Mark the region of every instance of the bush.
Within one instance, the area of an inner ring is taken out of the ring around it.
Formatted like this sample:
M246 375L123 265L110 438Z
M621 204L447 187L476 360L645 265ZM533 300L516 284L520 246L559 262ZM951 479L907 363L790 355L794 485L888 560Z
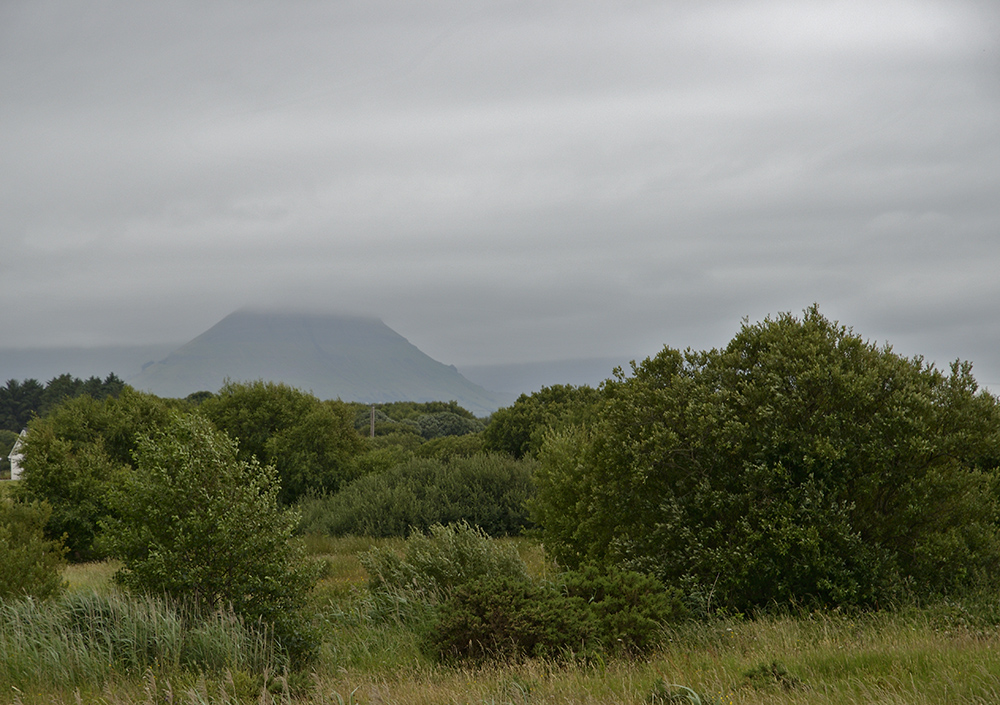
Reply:
M436 438L425 442L413 451L417 457L432 458L446 462L461 457L470 457L484 453L482 437L481 433L472 433L460 436L448 436Z
M363 441L354 428L353 410L348 405L338 401L321 401L314 396L284 384L257 381L248 383L226 383L215 396L204 400L197 409L239 444L239 460L246 461L256 458L260 463L274 465L280 480L279 501L289 504L310 492L333 492L356 476L352 458L364 448Z
M657 646L665 624L680 619L684 613L677 590L667 590L654 578L629 571L612 570L605 572L589 565L584 570L565 572L553 583L534 581L526 578L496 577L479 578L460 587L436 609L435 618L424 638L431 653L438 658L481 660L489 658L518 659L525 657L549 657L572 654L585 656L597 653L636 654L648 652Z
M420 415L416 420L423 438L428 439L456 436L461 436L482 431L484 427L483 423L477 419L472 419L450 412L438 412L438 413Z
M516 535L528 525L527 501L533 493L533 474L536 463L528 459L519 461L499 455L478 455L471 457L454 457L448 462L432 459L411 459L389 469L363 476L332 497L307 502L310 521L302 526L303 531L328 533L332 535L361 535L377 537L404 536L413 531L427 531L432 525L465 521L493 536Z
M250 621L260 620L271 625L278 640L296 661L306 660L316 645L300 614L319 572L290 541L298 517L277 505L278 486L274 468L238 459L235 443L198 415L177 417L166 430L139 442L136 470L118 496L119 520L108 522L106 540L112 554L124 562L115 580L133 591L194 601L205 613L228 607Z
M814 306L800 320L788 315L743 328L724 349L701 352L668 349L604 384L600 419L546 436L533 516L544 528L545 546L564 564L622 565L653 574L712 605L743 611L777 602L823 606L884 604L906 593L932 595L997 584L1000 573L1000 511L997 468L1000 463L1000 408L991 394L979 392L968 364L955 363L947 375L917 358L905 359L822 317Z
M46 526L46 536L54 541L64 538L72 560L90 560L97 556L93 547L99 522L112 516L111 493L130 474L137 438L165 425L170 414L163 401L152 395L143 394L126 387L117 398L111 397L98 401L88 396L80 396L63 402L44 418L36 418L29 425L23 448L23 473L15 494L24 501L46 501L53 509Z
M360 555L360 560L369 577L369 589L381 607L394 606L405 611L405 605L427 606L436 604L450 596L455 590L476 580L503 577L527 580L527 568L514 547L494 542L482 530L461 522L453 525L433 525L427 534L415 533L406 540L402 555L389 548L375 549Z
M611 652L641 653L656 647L664 624L682 619L686 614L680 590L666 588L654 577L635 572L612 567L602 570L592 564L577 571L568 571L559 576L563 594L570 598L578 598L586 604L596 623L596 633L604 649Z
M593 418L601 400L600 392L588 386L554 385L529 395L523 393L512 406L500 409L492 415L483 433L484 449L488 451L507 453L516 458L537 457L546 433L585 422Z
M592 644L597 631L593 615L582 598L563 595L554 585L536 582L524 578L493 577L480 579L461 587L437 610L436 620L425 636L425 643L432 656L446 660L457 659L479 661L489 659L516 660L526 657L555 657L573 652L586 652Z
M44 527L51 513L51 508L45 503L21 503L0 497L0 601L28 596L43 599L54 597L64 590L65 584L61 577L66 550L61 541L47 540L44 536Z

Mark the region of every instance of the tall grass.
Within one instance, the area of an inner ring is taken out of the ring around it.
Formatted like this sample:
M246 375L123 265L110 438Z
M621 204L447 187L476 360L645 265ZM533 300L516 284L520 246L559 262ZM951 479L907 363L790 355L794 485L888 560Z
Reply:
M346 538L312 545L315 554L331 558L331 569L311 605L324 637L319 657L307 672L287 674L265 638L225 613L199 624L179 606L120 595L100 582L114 571L112 566L92 566L85 581L68 577L72 592L61 600L45 604L22 601L0 605L0 704L46 705L100 702L112 705L276 703L330 705L660 705L667 684L685 686L713 705L903 705L976 705L1000 702L1000 603L995 594L873 613L844 614L832 613L777 614L676 624L665 630L659 648L641 659L613 658L555 662L533 660L468 667L435 663L420 650L416 636L403 624L376 618L357 554L374 548L401 548L397 542ZM510 542L532 559L532 575L552 570L539 545L520 539Z
M207 672L221 672L226 669L251 671L278 670L280 662L267 633L244 623L232 613L220 612L206 616L196 616L194 610L159 599L128 597L112 593L74 592L56 601L40 602L27 599L0 603L0 691L27 690L39 687L74 688L102 683L115 675L141 674L147 670L166 672L185 670Z

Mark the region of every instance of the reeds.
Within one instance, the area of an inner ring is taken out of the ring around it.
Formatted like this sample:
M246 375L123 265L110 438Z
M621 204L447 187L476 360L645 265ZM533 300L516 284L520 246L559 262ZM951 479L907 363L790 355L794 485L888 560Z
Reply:
M44 688L75 688L100 684L114 676L185 670L200 672L221 672L227 669L257 672L278 670L281 664L266 630L243 622L238 616L226 611L203 615L188 606L154 598L124 596L116 593L74 592L54 601L42 602L26 599L0 603L0 690Z

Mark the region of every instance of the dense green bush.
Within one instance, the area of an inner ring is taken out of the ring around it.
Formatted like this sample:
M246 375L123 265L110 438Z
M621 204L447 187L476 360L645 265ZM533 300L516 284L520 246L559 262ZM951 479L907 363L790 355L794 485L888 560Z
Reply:
M536 457L547 432L586 422L593 419L599 407L601 396L599 391L588 386L552 385L532 394L522 394L512 406L500 409L492 415L483 433L484 450L507 453L517 458Z
M415 456L425 458L433 458L446 462L459 457L470 457L484 453L482 433L471 433L466 435L456 436L447 436L432 439L422 444L413 451Z
M297 662L308 658L316 645L300 613L318 576L318 570L290 540L298 517L277 504L278 484L274 468L238 458L235 443L199 415L177 416L166 429L140 441L136 454L137 467L116 497L119 518L107 522L105 540L111 554L123 562L115 580L135 592L189 600L208 613L226 607L252 622L258 620L270 625L281 644Z
M305 519L301 531L327 533L333 535L404 536L413 531L427 531L432 525L466 521L493 536L516 535L529 524L526 503L533 491L532 477L536 463L530 459L518 460L499 455L478 455L471 457L454 457L448 462L433 459L413 458L380 472L368 474L353 482L336 495L302 502Z
M686 614L681 592L675 588L666 588L655 577L614 567L600 568L594 565L587 565L576 571L568 571L557 577L564 596L571 598L578 598L586 604L596 624L596 633L603 649L610 652L641 653L656 647L664 624L682 619Z
M112 516L111 491L122 484L131 472L137 438L163 427L171 416L164 401L152 395L140 393L126 387L119 395L99 401L89 396L75 397L60 404L46 417L33 419L23 446L23 472L15 494L24 501L47 501L53 510L46 527L46 535L51 539L59 540L64 536L71 560L88 560L95 557L94 544L99 522Z
M563 564L621 564L652 573L708 608L718 606L741 610L777 602L838 605L881 604L904 594L952 593L996 581L1000 573L1000 543L997 468L1000 457L1000 409L994 396L978 391L969 365L956 363L947 375L917 358L905 359L824 318L813 306L801 320L786 314L756 325L746 324L724 350L684 353L669 348L604 385L600 419L549 435L543 448L534 517L544 528L545 545Z
M482 578L463 585L438 607L424 638L430 651L439 658L480 660L488 658L515 659L528 656L588 655L594 653L637 654L650 651L658 645L664 625L684 616L679 591L666 589L654 578L634 572L588 566L582 570L563 573L552 582L509 577Z
M239 442L239 460L248 461L255 457L260 463L275 466L280 481L279 501L289 504L310 492L330 492L354 478L353 457L365 448L355 428L352 408L340 401L321 401L314 396L284 384L256 381L245 383L227 382L214 397L204 400L197 409L220 429Z
M470 418L450 412L439 412L431 414L425 414L417 417L416 422L419 427L422 437L429 440L442 437L461 436L482 431L484 426L480 419Z
M45 503L23 503L0 497L0 602L13 598L29 596L40 599L50 598L61 593L65 585L61 576L66 550L61 541L45 539L44 528L52 509Z
M504 577L518 579L527 579L527 568L513 546L497 543L481 530L461 521L456 524L431 526L428 533L414 533L406 540L402 555L391 548L375 549L361 555L360 560L369 577L369 590L382 605L401 605L418 603L433 605L448 597L458 588L480 579Z
M476 580L457 589L452 596L437 609L435 619L424 637L429 652L437 658L448 660L458 659L480 661L488 659L515 660L526 657L556 657L573 653L585 653L592 649L598 629L592 612L581 597L567 597L553 584L508 577L490 577Z

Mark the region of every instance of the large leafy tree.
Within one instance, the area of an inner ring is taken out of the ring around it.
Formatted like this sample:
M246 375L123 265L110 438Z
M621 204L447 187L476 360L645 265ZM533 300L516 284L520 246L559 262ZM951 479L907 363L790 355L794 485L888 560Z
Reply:
M532 394L522 394L512 406L500 409L493 414L483 434L483 444L485 450L508 453L516 458L536 457L546 433L550 430L581 423L591 418L600 398L599 391L588 386L554 385L542 389Z
M198 409L216 425L239 443L239 459L247 461L254 457L262 463L275 465L281 485L279 500L289 504L309 491L335 491L354 476L352 458L364 449L363 440L354 427L354 414L349 406L339 401L321 401L314 396L284 384L256 381L247 383L229 382L213 397L204 401Z
M117 396L98 401L89 396L79 396L65 401L53 409L49 416L32 420L24 445L23 473L16 489L19 496L28 501L46 501L53 509L46 526L46 534L54 540L64 536L72 558L79 560L92 558L99 521L111 515L110 491L122 483L131 470L138 437L164 425L169 418L169 411L163 401L154 396L126 388Z
M116 580L132 590L194 601L203 611L230 607L242 616L272 624L281 642L292 651L303 649L304 622L296 618L318 576L315 567L305 559L300 547L290 541L299 516L277 505L279 486L274 468L238 458L236 444L204 418L193 414L174 418L165 428L140 439L136 453L136 467L116 496L117 518L108 520L105 540L112 554L123 561Z
M996 468L1000 457L1000 410L994 397L978 390L968 363L955 363L947 374L917 358L904 358L825 318L812 306L800 320L787 314L753 325L747 323L723 350L681 352L668 348L606 384L599 422L550 435L543 450L535 517L544 527L547 545L567 564L593 560L624 563L651 572L711 604L741 609L772 602L803 601L824 604L870 604L906 593L948 592L995 579L1000 565Z

